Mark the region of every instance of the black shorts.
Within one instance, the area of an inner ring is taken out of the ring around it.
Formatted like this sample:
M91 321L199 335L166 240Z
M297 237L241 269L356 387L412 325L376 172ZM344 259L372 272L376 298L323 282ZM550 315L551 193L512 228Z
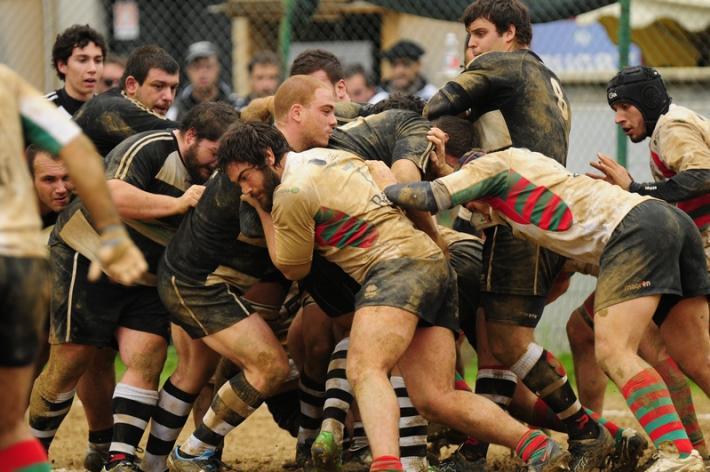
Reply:
M0 366L13 368L29 366L33 364L39 349L40 337L48 311L49 291L49 280L47 260L42 258L29 258L0 256Z
M141 286L126 286L112 282L104 275L96 282L89 282L87 277L90 261L61 241L50 246L50 263L53 285L50 310L51 323L50 330L50 344L68 343L116 348L115 332L120 326L134 330L159 335L167 340L169 336L169 319L167 311L161 302L155 287Z
M449 244L450 264L457 276L458 308L460 326L472 346L476 349L476 313L480 303L480 280L482 268L482 241L466 239Z
M510 227L500 225L487 229L483 252L484 269L481 280L482 302L488 321L531 327L536 327L544 309L547 294L563 266L565 258L553 252L525 240L515 238Z
M337 317L352 313L355 309L355 298L361 286L337 265L327 260L318 254L313 254L310 273L300 282L301 290L307 293L314 302L330 317Z
M594 305L596 312L613 305L629 300L651 295L663 295L653 319L657 326L661 324L672 307L681 299L710 294L710 285L702 240L699 231L687 214L664 202L653 200L643 202L632 209L616 227L605 247L600 260L600 268Z
M444 259L420 259L401 258L379 262L372 266L355 298L355 310L368 306L389 306L405 310L419 317L419 326L427 327L436 326L447 328L458 334L460 328L458 318L458 298L455 272Z

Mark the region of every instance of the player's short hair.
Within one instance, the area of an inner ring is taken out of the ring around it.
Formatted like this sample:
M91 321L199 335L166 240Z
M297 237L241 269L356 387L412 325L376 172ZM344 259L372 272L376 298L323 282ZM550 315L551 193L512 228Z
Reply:
M177 74L179 71L179 66L176 60L166 51L162 48L156 45L147 45L134 49L128 57L125 69L120 81L120 88L125 90L125 82L128 76L132 76L142 85L151 69L159 69L169 74Z
M34 165L36 158L39 154L45 154L49 156L53 161L59 161L62 159L57 155L53 154L50 152L34 144L30 144L25 150L25 155L31 176L34 178L35 173Z
M446 152L454 157L459 158L472 149L477 149L481 145L470 121L454 116L442 116L434 121L433 125L446 133L449 137L446 146Z
M266 150L271 149L278 164L282 158L290 149L287 140L278 129L271 125L259 122L237 122L228 129L221 139L219 148L217 152L218 166L222 171L226 171L226 166L231 163L247 163L259 167L266 167Z
M386 98L372 105L371 110L371 114L374 114L393 109L406 110L413 111L420 115L422 114L425 104L425 102L418 96L399 93L393 93Z
M107 52L106 43L104 38L100 33L89 26L88 24L82 25L75 24L65 30L56 37L52 50L52 64L60 80L65 81L65 74L59 71L58 65L61 62L66 64L69 58L72 54L74 48L83 48L92 42L101 49L102 53L105 59Z
M239 112L232 106L223 102L201 102L189 110L183 119L180 128L181 132L186 132L190 129L193 129L198 139L205 139L217 142L231 125L239 119Z
M527 6L518 0L476 0L466 8L461 18L466 28L478 18L484 18L494 24L498 33L503 34L511 25L515 26L516 32L516 41L521 45L529 45L532 41L532 28L529 10Z
M334 85L344 78L343 69L342 64L336 56L327 50L321 49L309 49L304 51L295 58L290 70L289 76L300 75L308 75L321 70L325 72L330 82Z
M262 50L254 54L250 60L247 65L247 70L250 75L253 71L254 67L257 65L273 65L280 68L280 62L278 57L273 51L267 50Z
M366 86L371 88L375 86L375 81L373 75L367 71L362 64L359 63L349 64L350 65L345 66L343 73L344 79L348 79L354 76L358 75L362 75L364 78Z
M294 75L285 80L278 88L274 97L274 118L276 122L284 119L293 105L300 104L306 107L312 102L316 90L323 88L333 92L326 83L311 76L305 75Z

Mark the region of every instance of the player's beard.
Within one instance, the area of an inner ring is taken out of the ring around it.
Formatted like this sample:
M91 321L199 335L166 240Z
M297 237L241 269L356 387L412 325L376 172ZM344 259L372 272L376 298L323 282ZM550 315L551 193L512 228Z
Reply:
M183 156L185 167L191 180L192 184L204 184L212 173L213 171L211 167L212 166L200 164L197 158L197 149L199 141L196 141L185 151Z
M273 196L275 189L280 183L280 177L274 170L269 167L265 167L263 170L263 175L264 179L263 184L263 190L259 199L263 209L270 212L273 206Z

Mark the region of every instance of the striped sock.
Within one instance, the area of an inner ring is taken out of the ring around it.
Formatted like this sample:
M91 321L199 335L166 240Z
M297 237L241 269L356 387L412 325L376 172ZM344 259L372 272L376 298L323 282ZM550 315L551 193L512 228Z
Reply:
M614 438L620 438L625 428L622 428L600 414L589 409L585 407L585 411L596 421L602 426L605 427Z
M113 415L114 423L112 441L109 449L110 457L109 462L123 459L127 455L135 458L137 447L144 433L159 398L158 391L140 388L122 383L117 383L113 397Z
M95 450L100 451L108 451L111 441L113 433L113 427L107 429L98 431L89 431L88 438L89 447Z
M471 387L467 384L464 378L457 372L455 372L455 380L454 387L456 390L473 392L472 391Z
M639 372L622 387L622 393L635 416L657 448L664 442L673 442L681 458L687 457L691 452L693 448L674 407L668 390L659 374L650 367Z
M598 424L584 411L571 386L564 368L554 355L535 343L530 343L525 353L510 369L534 392L551 408L565 426L567 432L571 440L595 439L599 433Z
M399 423L399 436L400 458L402 466L407 470L427 470L428 466L427 455L427 433L428 423L417 411L411 402L403 378L399 376L391 376L390 381L398 398L400 416Z
M68 392L56 394L50 394L43 392L42 383L43 375L36 382L31 394L29 413L29 425L33 436L40 441L45 450L48 451L53 440L57 430L70 410L75 394L75 390Z
M299 380L300 420L297 441L300 445L308 442L312 442L318 434L323 413L323 409L325 398L325 384L311 379L302 373Z
M400 459L394 456L381 456L374 458L370 468L370 472L393 472L404 471L402 464L400 461Z
M352 388L346 378L346 358L349 345L349 338L345 338L338 343L335 347L329 363L326 383L325 385L326 389L325 400L323 410L323 419L320 430L332 433L337 444L342 444L344 433L344 425L346 417L353 399Z
M533 407L531 425L540 428L544 428L565 433L567 429L565 425L561 422L559 418L542 399L538 399Z
M703 433L697 418L692 397L691 392L687 379L674 360L670 357L655 365L654 368L662 378L668 389L674 405L689 438L694 448L703 456L708 456L708 450Z
M545 434L538 430L534 430L530 429L522 436L515 448L515 454L522 459L526 465L539 459L544 455L549 439Z
M5 472L51 472L51 467L48 461L47 456L42 444L37 439L32 439L16 443L4 449L0 450L0 471Z
M225 436L240 424L262 404L263 396L248 381L243 372L239 372L219 389L208 412L204 416L203 421L188 439L180 448L180 453L192 456L198 456L207 451L214 451L223 440Z
M150 433L146 448L146 452L140 467L146 472L164 472L167 468L166 463L167 457L172 450L178 437L188 418L192 405L198 394L190 394L174 386L169 378L159 393L159 400L151 419Z

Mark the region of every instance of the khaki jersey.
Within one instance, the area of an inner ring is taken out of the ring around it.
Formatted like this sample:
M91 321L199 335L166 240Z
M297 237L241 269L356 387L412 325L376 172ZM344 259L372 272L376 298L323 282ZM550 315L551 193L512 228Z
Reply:
M524 149L511 148L504 151L489 154L468 163L457 172L437 180L445 186L454 204L477 200L488 203L494 212L494 216L499 217L511 226L516 236L530 240L565 256L577 259L586 263L598 264L604 248L616 226L633 207L644 201L652 198L630 193L616 186L581 175L572 174L556 161L541 154Z
M0 255L16 257L46 257L46 242L41 239L41 221L36 197L24 155L24 149L28 144L33 143L54 154L58 153L63 147L80 133L80 129L52 104L13 71L0 63L0 166L0 199L3 203L0 213ZM23 136L27 137L28 143Z
M363 282L370 268L378 262L405 257L415 259L440 259L444 256L434 242L424 233L417 230L401 210L394 208L384 194L372 180L365 161L350 152L316 148L298 154L290 152L282 180L275 192L272 214L275 231L276 264L301 265L311 261L314 248L328 260L338 265L359 283Z
M664 181L683 171L698 169L710 169L710 121L704 117L687 108L671 104L668 112L660 117L656 125L649 144L651 155L650 165L652 174L656 181ZM678 207L688 213L700 229L710 227L710 193L678 203Z

